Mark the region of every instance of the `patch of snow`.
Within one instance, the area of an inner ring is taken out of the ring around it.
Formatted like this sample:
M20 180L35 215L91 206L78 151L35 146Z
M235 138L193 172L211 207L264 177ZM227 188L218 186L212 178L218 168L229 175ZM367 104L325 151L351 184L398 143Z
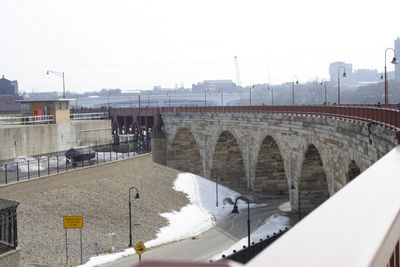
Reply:
M156 239L145 242L145 246L149 248L163 244L188 238L199 234L213 227L216 221L228 214L232 212L232 205L228 204L230 208L225 208L226 204L221 200L229 198L234 199L241 194L222 185L218 185L219 207L216 207L216 202L215 195L210 196L210 192L215 192L216 184L212 181L190 173L179 174L174 184L174 189L187 194L190 203L179 211L173 211L169 213L159 214L168 219L169 225L160 229L157 235ZM91 257L89 261L79 267L92 267L109 262L117 260L121 258L136 254L132 248L128 248L122 252ZM238 208L241 209L247 208L247 203L240 200L238 202Z

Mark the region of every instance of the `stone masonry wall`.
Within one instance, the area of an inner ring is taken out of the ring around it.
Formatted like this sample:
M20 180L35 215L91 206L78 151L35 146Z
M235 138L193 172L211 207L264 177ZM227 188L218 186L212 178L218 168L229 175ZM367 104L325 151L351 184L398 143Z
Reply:
M311 145L315 146L320 155L326 179L329 195L332 195L343 187L347 182L349 173L353 168L354 163L359 167L361 172L366 169L396 146L395 135L394 131L378 125L362 122L312 116L294 116L275 114L238 113L163 113L162 116L165 127L167 142L167 156L175 139L176 132L182 128L188 129L193 136L199 149L204 176L210 178L213 165L213 158L217 143L222 133L228 131L235 139L241 154L241 159L243 163L243 170L248 188L259 190L260 183L256 179L256 168L264 140L270 135L279 149L283 163L288 189L291 193L292 206L297 207L297 192L291 190L291 185L300 178L306 150Z

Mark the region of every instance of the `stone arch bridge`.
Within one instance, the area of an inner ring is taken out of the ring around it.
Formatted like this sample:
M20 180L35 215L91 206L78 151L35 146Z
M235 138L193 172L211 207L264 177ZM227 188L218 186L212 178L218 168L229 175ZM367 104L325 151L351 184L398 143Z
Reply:
M314 107L287 107L254 107L182 108L166 109L162 112L163 132L153 134L152 145L153 157L155 161L180 170L195 173L213 180L217 179L223 184L235 186L244 186L252 190L272 195L289 195L294 211L299 209L299 197L301 201L301 213L308 213L344 186L380 158L396 146L396 136L400 120L399 111L370 108L360 108L353 112L340 110L346 107L333 107L329 113L327 107L319 107L324 113ZM383 112L391 112L390 115L378 115ZM366 110L371 113L360 116Z

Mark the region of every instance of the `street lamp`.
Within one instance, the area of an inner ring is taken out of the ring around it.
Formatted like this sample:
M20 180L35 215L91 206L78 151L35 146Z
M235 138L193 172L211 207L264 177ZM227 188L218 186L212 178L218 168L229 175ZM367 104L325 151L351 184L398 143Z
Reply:
M129 189L129 247L133 246L132 241L132 227L131 222L132 224L131 213L131 190L133 189L137 190L136 191L135 199L139 199L140 198L139 196L138 189L136 187L132 187L130 188Z
M209 92L209 91L206 87L204 93L206 94L204 95L205 99L204 97L205 102L204 103L206 104L204 104L206 108L207 104L207 92Z
M148 99L147 103L147 107L150 107L150 102L149 101L151 93L152 92L148 92L148 97L147 101Z
M340 69L343 69L343 77L346 77L347 76L346 71L344 66L339 66L338 69L338 95L337 104L340 105Z
M248 247L250 247L250 210L249 206L250 202L249 199L243 196L240 196L235 199L235 200L233 209L231 213L235 214L240 212L239 211L237 204L237 202L240 198L241 199L247 202L247 206L248 214L247 221L248 239Z
M392 48L387 48L385 51L385 58L384 75L384 101L385 105L389 104L388 97L388 90L387 73L387 67L386 63L387 53L388 50L392 50L394 54L393 58L391 62L393 64L397 64L398 62L396 58L396 50Z
M294 91L295 83L298 84L299 84L297 76L294 76L292 80L292 106L294 106Z
M327 104L327 81L325 81L321 82L321 85L324 84L324 102L326 106Z
M254 86L253 84L251 88L250 86L250 96L249 101L250 107L252 104L252 100L251 102L252 98L251 100L252 92L252 88L254 91Z
M49 75L51 73L57 76L62 77L63 81L63 97L65 100L65 79L64 72L59 72L47 70L46 74Z
M170 102L171 98L171 93L169 92L167 92L168 100L168 105L170 109L171 105L171 100Z
M273 107L274 103L274 94L273 87L269 85L268 86L268 91L271 91L271 104Z
M300 222L301 218L301 212L300 197L300 189L298 180L294 180L297 182L297 189L298 205L298 219ZM292 190L296 190L296 186L295 188L294 183L292 183L291 188Z
M223 99L223 89L220 89L219 91L221 98L221 106L223 107L224 106Z

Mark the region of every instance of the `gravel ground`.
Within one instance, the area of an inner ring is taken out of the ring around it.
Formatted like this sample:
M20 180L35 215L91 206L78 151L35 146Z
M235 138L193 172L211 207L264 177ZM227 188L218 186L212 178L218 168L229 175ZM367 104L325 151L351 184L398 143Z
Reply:
M128 247L129 239L128 200L128 190L132 185L139 189L140 199L135 199L132 193L133 242L150 240L155 238L158 229L167 225L167 220L158 214L179 209L189 203L185 195L172 189L172 185L179 171L152 163L151 154L135 158L61 174L4 187L0 187L0 198L15 200L21 203L17 210L18 218L18 231L19 245L21 249L21 266L65 266L65 232L63 228L63 215L84 215L83 244L83 262L95 253L95 241L99 244L99 253L109 252L111 245L111 239L109 233L115 233L115 250L120 251ZM80 261L79 238L79 229L70 229L68 233L68 242L69 262L71 266L78 265Z

